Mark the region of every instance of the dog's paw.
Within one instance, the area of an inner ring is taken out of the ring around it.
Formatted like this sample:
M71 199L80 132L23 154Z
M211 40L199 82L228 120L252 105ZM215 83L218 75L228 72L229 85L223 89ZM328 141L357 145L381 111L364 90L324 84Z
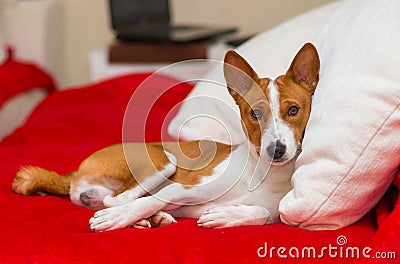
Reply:
M267 209L257 206L234 205L232 206L224 206L212 208L207 211L198 219L197 223L200 227L207 228L222 228L238 226L251 225L262 225L266 224L269 218L270 214Z
M151 223L152 227L156 227L165 226L177 222L173 216L169 214L162 211L160 211L158 212L149 218Z
M143 217L136 215L128 209L129 205L122 205L101 210L96 212L93 217L89 221L90 228L92 231L99 232L113 230L124 228L131 225L139 220L143 218Z
M96 212L89 222L91 230L98 232L118 229L130 226L134 224L139 220L148 218L155 214L158 210L153 207L158 207L160 208L164 206L166 202L162 202L150 196L140 198L130 203L101 210Z
M162 211L160 211L148 218L142 219L130 226L131 227L139 229L152 228L169 225L169 224L176 223L176 221L173 216L169 214Z
M147 219L142 219L138 221L132 225L130 227L138 229L143 229L152 228L152 226L151 222Z

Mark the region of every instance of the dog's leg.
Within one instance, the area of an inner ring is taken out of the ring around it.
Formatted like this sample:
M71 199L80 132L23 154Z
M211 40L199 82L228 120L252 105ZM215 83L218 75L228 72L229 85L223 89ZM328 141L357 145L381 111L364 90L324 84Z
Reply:
M113 230L126 227L131 225L142 219L150 217L159 211L169 207L177 208L177 207L181 206L187 202L196 202L196 195L195 188L190 189L186 189L180 184L173 183L165 187L153 196L141 197L127 204L113 207L96 212L89 222L91 230L96 231L104 231Z
M199 220L197 222L200 227L209 228L221 228L237 226L252 225L262 225L266 224L270 218L270 212L266 209L260 206L233 205L231 206L223 206L217 207L210 209L200 216Z
M141 197L147 193L145 189L140 186L137 186L133 188L128 190L127 190L116 196L115 197L110 194L104 197L103 202L104 206L107 207L112 207L121 205L129 203L138 198Z
M116 196L108 195L104 198L103 203L106 207L112 207L121 205L129 203L138 198L143 196L147 193L150 193L164 182L176 172L176 164L177 160L175 156L171 153L164 151L170 161L162 170L156 172L151 176L142 181L137 180L139 185L131 189L127 190Z

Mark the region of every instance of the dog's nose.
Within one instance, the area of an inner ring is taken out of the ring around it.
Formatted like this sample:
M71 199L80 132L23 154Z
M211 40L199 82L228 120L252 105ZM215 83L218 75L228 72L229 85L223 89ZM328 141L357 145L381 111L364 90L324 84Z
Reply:
M273 143L269 144L267 148L267 152L269 156L275 160L278 159L282 158L286 151L286 147L282 142L278 140L275 144Z

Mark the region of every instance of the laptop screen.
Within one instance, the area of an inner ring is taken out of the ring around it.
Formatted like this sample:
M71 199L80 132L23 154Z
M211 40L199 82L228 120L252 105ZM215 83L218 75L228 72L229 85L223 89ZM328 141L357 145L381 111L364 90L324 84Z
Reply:
M110 6L112 26L114 30L129 26L140 25L152 24L159 23L169 23L169 13L168 0L110 0Z

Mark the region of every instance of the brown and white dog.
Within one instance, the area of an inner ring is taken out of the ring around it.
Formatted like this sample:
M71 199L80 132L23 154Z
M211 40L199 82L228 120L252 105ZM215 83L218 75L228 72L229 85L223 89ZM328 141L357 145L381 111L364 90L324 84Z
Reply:
M312 96L319 80L319 56L313 44L307 43L302 47L293 60L286 74L272 80L268 78L259 78L256 73L244 59L234 51L228 51L225 57L224 72L229 92L239 107L243 126L248 139L245 143L233 146L209 141L203 141L155 143L126 143L109 146L94 153L82 162L77 171L64 176L33 166L23 167L17 174L12 187L15 192L26 195L42 192L60 195L70 195L71 202L91 209L98 210L90 220L90 228L94 231L105 231L132 226L158 226L175 222L172 216L198 218L198 225L207 228L217 228L244 225L262 225L279 221L278 205L281 199L291 188L291 177L294 171L295 159L300 150L304 131L310 114Z

